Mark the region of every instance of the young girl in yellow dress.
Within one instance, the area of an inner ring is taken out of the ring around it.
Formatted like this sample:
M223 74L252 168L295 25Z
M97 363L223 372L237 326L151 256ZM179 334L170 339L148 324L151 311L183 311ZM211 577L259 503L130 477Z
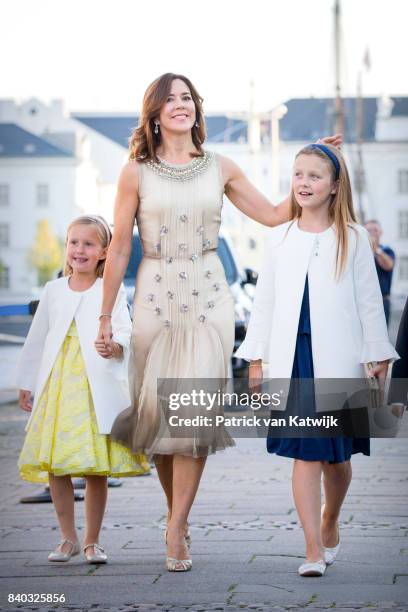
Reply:
M102 277L106 255L111 238L111 232L103 218L93 215L80 217L72 222L67 231L64 277L47 282L20 357L17 373L20 407L31 414L26 430L27 434L18 462L21 478L33 482L48 482L59 522L62 538L57 548L48 557L49 561L68 561L80 551L74 516L74 495L71 476L83 476L86 480L85 512L86 520L83 548L87 561L91 563L104 563L108 558L99 544L99 536L107 499L107 476L134 476L150 471L144 454L136 455L124 447L110 440L108 434L117 415L129 405L127 367L131 325L123 286L119 294L112 314L113 344L108 350L103 343L93 342L97 336L102 298ZM30 397L35 390L33 403Z

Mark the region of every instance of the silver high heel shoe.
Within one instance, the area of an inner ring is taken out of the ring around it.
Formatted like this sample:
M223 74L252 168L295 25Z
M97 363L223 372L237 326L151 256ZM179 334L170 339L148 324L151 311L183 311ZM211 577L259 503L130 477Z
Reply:
M190 571L192 568L192 559L183 559L181 560L176 558L170 557L166 557L166 567L168 571L173 572L181 572ZM167 546L167 538L168 530L166 527L165 534L165 542ZM187 548L189 548L187 541L187 537L184 538ZM191 541L191 535L190 537L190 543Z
M91 564L102 564L106 563L108 558L104 551L105 550L96 543L92 543L84 546L83 551L85 555L87 562ZM86 553L87 549L93 547L95 552L88 554Z
M173 572L181 572L190 571L192 568L192 560L190 559L181 560L167 556L166 561L166 567L168 571Z
M48 561L53 562L68 562L72 556L77 556L80 552L80 547L78 542L75 543L65 537L59 544L56 550L52 552L48 555ZM62 550L58 550L58 547L62 548L65 543L67 543L71 546L69 552L62 552Z

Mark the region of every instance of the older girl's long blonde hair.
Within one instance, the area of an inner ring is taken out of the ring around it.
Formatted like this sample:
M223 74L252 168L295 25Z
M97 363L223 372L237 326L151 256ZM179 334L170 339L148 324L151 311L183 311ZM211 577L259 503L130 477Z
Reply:
M104 249L109 247L112 238L112 234L107 222L106 222L104 218L98 215L83 215L73 220L67 228L66 239L66 243L67 243L69 231L76 225L83 225L94 226L101 244ZM68 263L66 252L65 254L64 267L63 272L64 276L71 276L73 272L72 266ZM96 269L96 276L101 278L103 275L105 264L105 259L101 259L98 263Z
M340 169L336 181L336 170L333 162L327 154L319 148L308 145L298 152L295 159L302 155L315 155L324 161L329 169L331 174L333 183L337 183L336 193L332 195L332 199L329 205L329 219L335 226L336 236L337 242L335 275L338 280L344 271L347 262L349 243L348 228L357 222L353 204L352 192L348 170L341 152L336 148L330 145L325 145L338 160ZM293 188L291 194L291 204L290 218L294 220L299 219L302 213L302 209L296 200Z

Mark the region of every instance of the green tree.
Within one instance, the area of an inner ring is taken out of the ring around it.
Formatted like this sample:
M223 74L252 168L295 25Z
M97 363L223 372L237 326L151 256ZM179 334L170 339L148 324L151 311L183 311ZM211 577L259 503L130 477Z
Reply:
M29 260L31 264L37 271L39 285L44 285L47 281L51 279L56 271L61 268L62 263L63 251L61 247L61 243L52 231L47 219L43 219L38 222L35 240L29 254Z

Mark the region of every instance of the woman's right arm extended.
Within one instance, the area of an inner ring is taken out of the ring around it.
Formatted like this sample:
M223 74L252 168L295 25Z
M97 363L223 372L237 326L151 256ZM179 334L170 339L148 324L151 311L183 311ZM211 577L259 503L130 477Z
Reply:
M134 222L139 202L139 179L138 166L136 162L130 161L123 168L119 179L114 211L114 226L113 237L107 255L103 279L103 300L100 314L111 315L119 289L125 274L131 253ZM112 335L111 317L101 317L97 341L104 341L106 346L110 346Z

